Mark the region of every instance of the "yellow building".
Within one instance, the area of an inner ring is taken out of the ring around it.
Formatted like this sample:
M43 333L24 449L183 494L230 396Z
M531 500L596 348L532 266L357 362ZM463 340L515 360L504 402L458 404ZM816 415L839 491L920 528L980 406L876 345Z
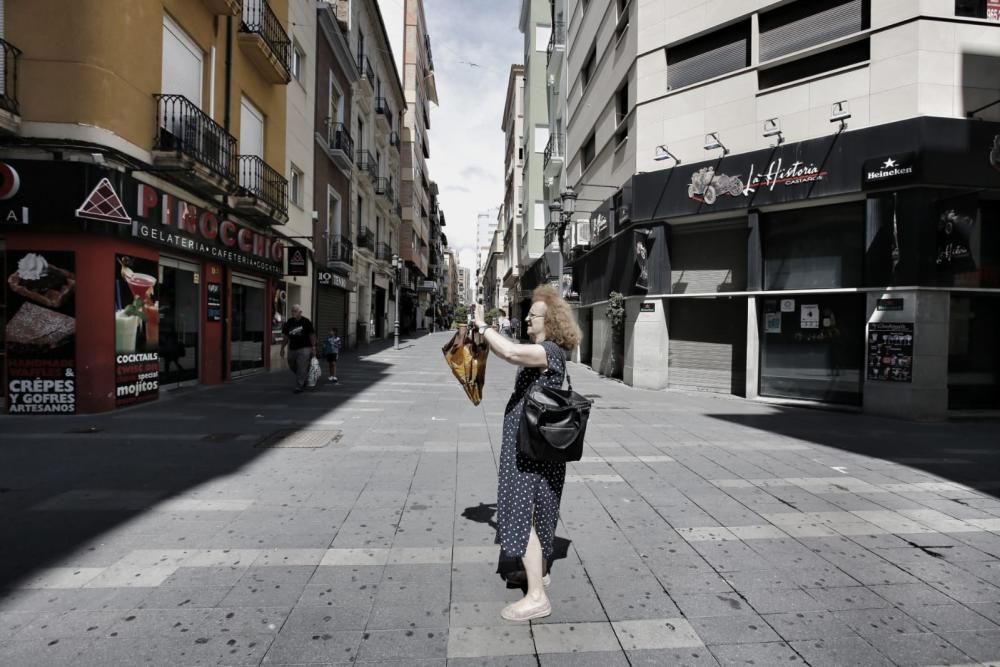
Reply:
M0 97L0 130L7 132L0 149L1 211L0 256L12 285L0 299L0 312L9 332L21 333L36 305L73 332L46 350L28 344L7 346L6 377L32 379L48 373L74 378L61 397L8 392L8 409L13 412L47 412L36 406L61 405L60 412L99 411L157 398L159 387L188 383L215 383L268 366L275 287L280 278L301 268L286 255L281 229L288 219L286 160L286 87L297 63L288 30L288 0L7 0L5 10L4 88ZM58 278L55 287L39 287L31 276L40 256Z

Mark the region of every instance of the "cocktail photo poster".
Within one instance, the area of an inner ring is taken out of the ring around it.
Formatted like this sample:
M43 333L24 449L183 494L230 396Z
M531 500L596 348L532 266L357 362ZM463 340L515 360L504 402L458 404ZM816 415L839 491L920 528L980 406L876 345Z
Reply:
M115 344L116 408L158 399L159 353L159 331L160 317L158 293L159 268L156 261L125 255L116 255L115 269Z
M75 253L65 251L40 251L8 251L8 265L13 271L4 277L6 282L8 319L5 330L8 363L7 382L8 396L7 409L10 414L73 414L76 410L75 345L76 322L75 315L76 278L75 273Z

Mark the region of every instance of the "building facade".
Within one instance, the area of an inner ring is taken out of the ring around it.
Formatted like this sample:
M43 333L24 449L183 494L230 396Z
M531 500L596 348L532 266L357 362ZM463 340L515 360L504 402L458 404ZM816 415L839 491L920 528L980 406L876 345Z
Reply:
M579 238L570 262L585 339L579 358L638 387L705 390L763 399L811 401L855 406L868 412L915 418L941 418L955 411L1000 407L1000 359L990 342L1000 336L1000 181L998 173L1000 29L987 18L987 3L943 0L918 4L859 0L732 3L710 2L698 13L677 2L566 1L566 166L561 178L580 195L574 222L589 220L589 238ZM606 314L610 292L626 295L626 325L621 333L610 330Z
M524 125L524 68L521 64L511 65L508 81L501 127L505 138L504 171L505 175L504 196L500 214L503 221L504 234L502 242L505 270L501 276L501 286L506 292L507 314L513 319L522 319L527 312L522 306L524 299L519 292L519 279L522 273L520 240L523 226L523 207Z
M349 332L350 340L362 344L391 335L395 306L395 274L391 260L400 247L401 227L400 193L401 189L400 120L407 107L389 36L376 0L355 0L350 3L351 20L348 40L358 65L359 78L354 91L351 130L354 147L354 165L352 173L351 219L349 225L354 243L354 262L351 282L354 288L350 310L357 315L353 330Z
M0 157L4 195L0 247L5 283L0 311L5 333L3 386L8 412L20 414L99 412L158 398L159 389L189 383L213 384L269 367L275 297L285 277L288 225L286 127L292 54L287 0L205 1L63 3L56 0L14 0L4 4L5 80ZM294 271L310 271L307 251Z

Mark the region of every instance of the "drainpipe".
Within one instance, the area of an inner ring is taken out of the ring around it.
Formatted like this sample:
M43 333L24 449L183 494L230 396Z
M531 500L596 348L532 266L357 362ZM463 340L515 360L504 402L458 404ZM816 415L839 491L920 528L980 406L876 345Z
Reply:
M230 113L231 99L232 59L232 17L227 15L226 22L225 68L224 121L223 125L227 134L230 133L231 118Z

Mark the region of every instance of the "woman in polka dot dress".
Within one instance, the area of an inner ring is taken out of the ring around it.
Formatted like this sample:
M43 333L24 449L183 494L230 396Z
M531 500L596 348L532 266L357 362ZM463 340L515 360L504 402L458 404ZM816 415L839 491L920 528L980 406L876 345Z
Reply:
M490 328L486 328L485 339L494 354L519 367L515 387L505 411L498 479L498 540L506 557L522 559L529 588L524 598L504 608L500 614L507 620L524 621L547 616L551 613L551 605L543 585L544 564L553 555L553 543L565 473L565 464L528 459L518 452L518 434L525 394L536 381L547 387L562 386L565 370L566 353L579 345L581 334L570 308L553 286L544 286L534 289L531 308L525 319L530 344L517 344ZM481 329L486 326L483 305L476 305L475 324Z

